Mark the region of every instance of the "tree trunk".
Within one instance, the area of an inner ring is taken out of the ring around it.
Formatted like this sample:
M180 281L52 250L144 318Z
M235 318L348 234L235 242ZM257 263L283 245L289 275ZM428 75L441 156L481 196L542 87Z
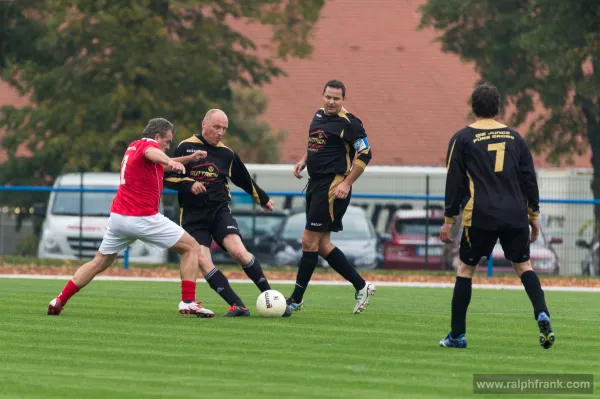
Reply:
M588 134L588 138L590 143L592 154L591 158L593 170L593 179L591 185L594 199L600 199L600 124L596 118L592 117L587 118ZM594 213L596 222L595 225L595 231L599 233L600 221L600 204L596 204L594 207Z

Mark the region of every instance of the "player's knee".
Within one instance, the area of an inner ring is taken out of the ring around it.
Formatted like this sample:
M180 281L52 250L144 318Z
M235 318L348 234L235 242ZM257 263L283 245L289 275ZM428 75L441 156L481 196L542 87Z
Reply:
M466 264L462 261L461 260L457 269L457 276L462 277L468 278L472 278L476 270L476 266L471 266Z
M102 252L97 252L97 253L93 260L91 261L93 270L97 274L104 271L111 266L114 262L118 254L111 254L107 255L100 253Z
M319 250L319 243L318 239L314 239L316 238L309 234L305 233L302 237L302 250L306 252L318 252Z
M230 254L238 263L242 264L246 264L251 261L252 256L243 245L243 243L232 248Z
M530 261L528 259L528 261L521 263L513 263L513 267L515 271L519 277L524 273L528 271L532 271L533 269Z

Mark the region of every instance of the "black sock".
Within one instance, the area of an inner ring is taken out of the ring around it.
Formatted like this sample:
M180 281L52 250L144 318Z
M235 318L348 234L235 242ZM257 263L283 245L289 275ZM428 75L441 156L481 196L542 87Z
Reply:
M451 338L456 339L460 335L466 333L466 320L467 310L470 303L472 291L472 279L464 277L457 276L452 299L451 322Z
M544 293L542 289L541 284L537 275L533 270L525 271L521 276L522 283L533 306L534 310L534 316L536 320L541 312L545 312L549 317L550 315L546 305Z
M205 279L213 290L218 294L231 306L235 304L241 307L245 307L244 303L239 296L235 293L231 287L227 278L221 271L215 268L205 275Z
M364 288L366 284L365 280L361 277L359 273L351 266L345 255L339 248L335 247L329 254L325 259L334 270L348 281L352 283L356 291L358 291Z
M303 296L314 271L317 265L318 261L318 252L309 252L303 251L302 257L300 261L299 268L296 279L296 282L294 290L291 296L295 303L299 303L303 300Z
M251 261L246 265L242 266L245 273L255 284L259 289L262 292L266 291L271 289L271 288L267 279L258 260L253 256Z

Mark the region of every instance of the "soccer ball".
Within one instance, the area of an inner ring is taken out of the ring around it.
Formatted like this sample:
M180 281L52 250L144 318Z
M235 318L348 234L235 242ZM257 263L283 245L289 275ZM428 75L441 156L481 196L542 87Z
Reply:
M286 300L283 294L275 290L267 290L260 294L257 300L256 305L257 312L264 317L282 317L286 311L287 307Z

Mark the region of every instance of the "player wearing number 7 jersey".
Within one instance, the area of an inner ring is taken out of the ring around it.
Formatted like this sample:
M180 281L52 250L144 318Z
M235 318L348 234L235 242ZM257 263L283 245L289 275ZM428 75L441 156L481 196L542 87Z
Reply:
M539 193L532 156L523 138L514 130L494 120L499 111L500 96L496 87L487 83L476 88L471 96L472 108L477 121L456 133L450 141L447 156L447 175L445 197L445 223L441 229L440 238L444 243L451 243L451 229L462 206L463 212L462 220L463 230L459 252L460 260L452 302L451 331L448 336L440 341L440 346L466 348L466 313L471 297L472 277L481 258L489 256L499 238L507 261L511 261L525 288L534 308L534 315L540 331L540 345L547 350L554 342L554 335L550 323L549 314L540 282L530 263L530 242L536 241L539 233Z
M188 156L171 159L165 153L173 139L174 126L168 120L157 118L149 121L142 133L142 139L132 142L127 148L121 166L121 181L111 207L111 212L107 228L100 247L94 259L80 267L58 296L49 303L48 308L48 315L59 315L70 298L93 280L95 276L105 270L114 263L118 253L138 239L160 249L172 248L182 256L180 268L182 283L182 299L179 305L179 313L184 314L194 314L199 317L214 317L214 313L195 301L196 280L199 272L199 260L201 249L198 243L179 226L158 212L163 185L164 170L185 173L184 164L206 157L206 151L198 151ZM205 274L211 270L202 270Z

